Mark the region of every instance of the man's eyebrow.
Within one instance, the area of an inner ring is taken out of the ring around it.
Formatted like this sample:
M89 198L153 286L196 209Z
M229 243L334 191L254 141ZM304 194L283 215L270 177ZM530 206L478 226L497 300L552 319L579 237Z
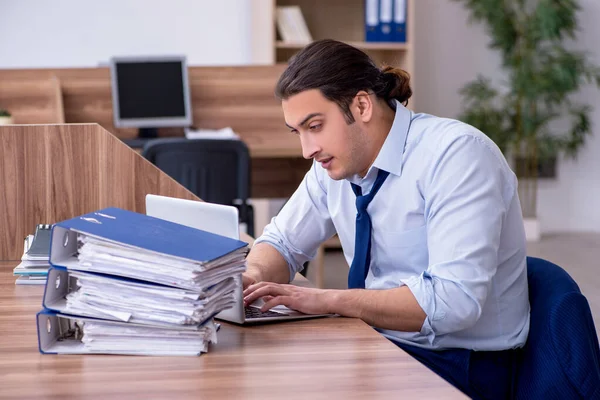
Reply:
M323 114L321 113L312 113L308 115L298 124L298 126L302 126L306 124L309 120L316 116L323 116ZM287 124L287 121L285 124L288 128L292 129L296 129L291 126Z

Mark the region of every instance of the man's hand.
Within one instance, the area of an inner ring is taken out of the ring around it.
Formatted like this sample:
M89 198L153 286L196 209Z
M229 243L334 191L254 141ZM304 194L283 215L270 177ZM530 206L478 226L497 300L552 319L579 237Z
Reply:
M256 299L263 298L266 303L261 307L261 311L266 311L278 305L284 305L291 309L308 314L325 314L330 313L331 306L330 302L335 291L300 287L294 285L273 283L269 282L262 282L253 284L244 290L244 305L246 306L253 303Z
M284 305L292 309L308 314L336 314L347 317L359 318L370 325L385 329L413 332L421 331L426 315L409 288L405 286L391 289L381 290L352 289L346 290L329 290L308 288L262 281L251 285L244 290L244 305L249 305L261 297L265 302L260 311L266 311L278 305Z

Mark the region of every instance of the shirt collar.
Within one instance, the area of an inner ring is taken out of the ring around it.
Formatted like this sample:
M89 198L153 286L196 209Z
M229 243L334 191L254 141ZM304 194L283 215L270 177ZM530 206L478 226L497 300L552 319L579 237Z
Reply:
M396 112L392 126L388 135L373 164L374 167L387 171L400 177L402 169L402 163L405 147L407 137L412 117L412 112L403 106L399 101L394 99Z
M394 103L396 111L393 123L389 133L374 162L363 179L356 174L347 180L353 183L358 184L362 183L364 179L373 175L373 168L385 170L394 175L400 176L402 171L402 163L406 141L412 118L412 112L403 106L399 101L394 99Z

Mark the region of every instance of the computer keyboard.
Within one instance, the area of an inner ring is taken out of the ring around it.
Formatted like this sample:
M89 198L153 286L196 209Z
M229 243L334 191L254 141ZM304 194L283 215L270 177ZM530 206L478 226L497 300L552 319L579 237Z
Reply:
M247 319L254 318L276 317L280 317L285 315L283 314L271 311L262 312L259 308L253 307L245 307L245 316Z

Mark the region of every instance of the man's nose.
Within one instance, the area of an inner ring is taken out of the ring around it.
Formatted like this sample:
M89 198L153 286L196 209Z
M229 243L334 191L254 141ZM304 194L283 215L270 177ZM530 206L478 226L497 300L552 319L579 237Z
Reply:
M311 159L315 157L321 150L317 143L309 137L306 137L309 135L301 135L301 143L303 155L304 159Z

